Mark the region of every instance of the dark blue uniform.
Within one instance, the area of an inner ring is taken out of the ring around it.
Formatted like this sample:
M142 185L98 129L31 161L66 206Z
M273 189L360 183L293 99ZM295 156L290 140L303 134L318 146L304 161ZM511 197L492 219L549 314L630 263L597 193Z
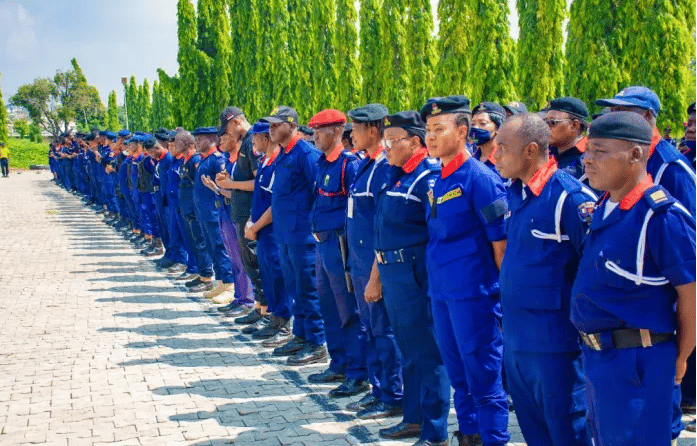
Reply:
M293 311L294 315L293 334L313 345L322 345L325 341L324 329L316 285L315 266L315 241L311 234L310 211L314 202L313 186L317 175L317 163L320 153L316 148L296 135L286 147L282 149L276 161L275 178L272 196L272 213L277 224L273 225L274 235L279 247L284 280L287 292L294 299Z
M551 158L525 186L521 181L514 181L508 190L510 216L507 223L508 242L500 274L501 297L503 313L504 360L507 372L508 390L516 406L517 418L526 441L531 446L591 446L590 437L586 423L587 404L585 378L582 370L579 334L570 321L570 294L580 254L596 199L592 192L566 172L558 168L555 159Z
M427 157L427 150L423 148L413 155L402 168L391 166L380 187L375 222L374 244L383 292L383 297L396 340L402 354L402 367L404 387L403 408L403 422L422 424L421 438L426 440L441 441L447 438L447 419L450 399L449 382L435 338L431 306L429 301L425 254L429 237L426 219L427 194L440 170L438 161Z
M695 172L690 166L689 161L671 144L667 141L662 139L660 133L657 128L654 128L653 140L650 149L649 159L647 165L647 171L652 177L655 183L662 186L695 217L697 210L696 199L695 176Z
M374 223L376 211L376 198L385 180L389 166L380 147L374 157L368 156L361 160L356 170L355 180L351 186L347 209L346 232L349 249L349 263L352 282L361 320L366 329L365 353L369 379L372 385L372 394L382 402L391 405L400 405L403 398L401 364L400 355L386 309L384 299L369 303L365 301L365 291L375 259L373 245Z
M432 301L434 327L438 344L452 385L455 390L454 401L461 433L468 435L479 433L485 445L503 445L509 441L507 396L503 388L501 373L503 342L500 328L501 314L499 295L498 269L491 252L490 243L506 239L504 215L507 211L506 191L500 178L482 163L464 153L459 153L442 171L429 193L427 212L430 237L426 254L429 277L429 295Z
M165 149L164 153L156 160L155 173L153 181L155 191L154 196L161 236L165 250L164 257L176 263L184 263L185 258L184 249L180 247L173 247L171 244L171 238L169 230L170 226L170 216L169 207L166 197L167 183L168 179L167 174L175 158Z
M602 446L671 444L672 405L677 349L672 335L676 329L674 306L678 297L674 287L695 282L695 221L684 207L676 202L664 188L652 184L649 175L605 217L608 201L604 197L595 211L572 291L571 320L584 339L583 358L588 385L589 415L596 446ZM642 341L660 335L663 340L646 347L615 348L621 340L619 329L635 333L639 329Z
M183 249L184 253L184 263L187 267L186 272L190 274L198 274L195 252L193 246L193 241L189 238L187 226L180 209L179 193L181 180L180 171L184 163L184 158L181 154L174 158L172 164L166 173L167 178L166 185L166 196L170 215L169 226L170 242L175 250Z
M105 172L106 166L111 165L115 161L116 155L111 149L109 145L103 148L104 155L101 162L103 172L102 176L103 180L104 194L105 203L109 212L118 213L119 209L116 192L116 185L118 181L118 175L115 171L110 173Z
M335 372L345 374L347 378L366 380L367 376L364 347L365 339L365 329L361 323L355 297L348 289L339 238L345 237L344 227L349 186L352 182L355 175L357 160L353 154L343 151L343 145L339 144L329 155L321 154L318 163L318 170L314 189L316 198L310 216L313 233L316 243L316 266L317 288L323 319L328 351L331 358L330 369Z
M582 160L587 139L584 137L572 147L559 154L557 147L550 147L551 155L556 159L559 169L568 173L573 177L582 181L585 179L584 174L585 169Z
M202 227L197 219L194 195L194 188L196 171L201 161L201 156L197 154L193 154L183 159L183 163L179 169L180 175L180 180L178 192L180 212L186 224L186 235L192 248L193 256L196 260L196 266L198 274L203 277L213 277L213 267L211 259L207 249Z

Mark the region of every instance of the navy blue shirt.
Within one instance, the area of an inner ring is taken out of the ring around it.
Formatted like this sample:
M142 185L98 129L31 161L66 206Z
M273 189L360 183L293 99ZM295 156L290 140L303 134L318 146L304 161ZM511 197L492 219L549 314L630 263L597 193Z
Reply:
M351 152L343 150L343 145L339 144L327 157L323 152L318 159L318 171L314 189L316 198L310 216L313 232L320 232L344 228L348 198L349 188L353 181L358 163L358 159Z
M202 222L211 222L218 221L221 204L219 200L219 195L214 192L202 183L201 177L204 175L210 177L214 182L217 174L225 171L226 161L225 157L218 149L213 149L207 154L201 156L201 161L195 173L194 194L197 219Z
M194 195L193 191L196 171L201 161L200 155L195 153L190 156L183 158L183 163L179 170L180 174L179 192L179 204L182 215L195 214Z
M655 183L662 186L695 217L697 211L695 177L695 173L692 169L687 159L671 144L667 141L662 139L658 129L654 128L654 134L647 166L647 171L652 177Z
M253 194L253 199L251 211L251 220L254 222L258 221L261 217L271 205L272 199L272 189L275 176L274 174L276 166L275 161L278 154L278 150L274 155L269 158L265 157L261 159L259 168L255 180L255 186ZM273 226L273 222L260 230L259 233L271 231Z
M274 235L278 244L307 244L314 243L314 239L311 234L311 225L309 215L315 200L313 189L318 169L317 161L321 153L312 145L296 135L287 146L279 154L276 160L275 179L272 191L272 210L274 218Z

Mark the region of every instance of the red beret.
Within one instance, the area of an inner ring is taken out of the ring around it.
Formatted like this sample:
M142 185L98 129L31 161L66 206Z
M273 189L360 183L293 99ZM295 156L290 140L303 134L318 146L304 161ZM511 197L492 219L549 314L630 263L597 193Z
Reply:
M308 124L309 127L314 128L331 125L342 125L346 123L347 119L345 115L341 111L334 109L325 109L314 115L311 119Z

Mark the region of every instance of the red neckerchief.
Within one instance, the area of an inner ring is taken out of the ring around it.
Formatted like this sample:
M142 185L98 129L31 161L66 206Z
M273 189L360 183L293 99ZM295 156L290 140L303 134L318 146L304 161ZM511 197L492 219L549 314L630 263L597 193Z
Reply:
M557 171L558 167L556 160L551 156L547 161L532 177L527 184L531 191L535 196L539 196L545 186L553 174Z
M651 145L649 151L649 159L650 159L654 152L656 147L662 138L662 137L660 133L656 127L654 127L653 130L652 140Z
M300 134L296 134L290 141L284 151L287 154L291 152L291 151L297 143L301 138Z
M210 149L208 153L204 154L202 153L200 154L202 159L203 160L210 156L213 153L217 151L217 147L213 147L215 148Z
M343 144L339 143L333 150L330 154L325 156L326 160L331 163L337 160L339 156L343 151L344 149Z
M446 165L442 167L441 173L441 177L444 179L456 171L469 157L469 156L465 151L461 151Z
M379 144L375 152L371 154L366 152L369 158L373 159L373 160L377 158L384 150L382 144Z
M645 178L626 195L620 202L620 210L628 210L632 208L641 198L646 190L654 185L653 178L652 180L651 175L647 174Z
M164 149L161 155L158 159L158 163L160 161L167 155L168 151L167 149Z
M414 153L405 164L402 168L405 173L409 173L413 172L418 165L428 156L428 152L425 147L421 147L421 148L415 151Z
M228 159L230 163L234 163L237 161L239 152L237 150L234 154L232 153L231 152L228 158Z
M587 136L585 136L577 142L575 146L578 150L579 152L584 153L586 148L587 138L588 140Z
M173 157L178 160L182 158L184 156L182 155L184 154L180 153L177 155Z

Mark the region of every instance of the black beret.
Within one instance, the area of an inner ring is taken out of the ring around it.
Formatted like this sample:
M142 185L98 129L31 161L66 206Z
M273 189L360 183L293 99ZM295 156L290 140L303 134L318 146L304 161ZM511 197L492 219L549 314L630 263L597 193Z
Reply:
M218 127L200 127L195 129L192 133L193 136L204 135L218 135L219 129Z
M94 133L90 133L86 135L85 135L83 139L86 141L91 141L95 140L95 139L97 135Z
M298 127L298 129L299 131L304 134L310 136L314 135L314 130L311 128L305 125L302 125Z
M582 119L586 119L588 116L588 111L585 103L579 99L574 97L563 97L551 100L546 110L554 110L561 111Z
M525 104L521 102L511 102L504 106L503 107L504 109L513 115L516 115L528 113L528 110Z
M343 139L347 139L350 138L352 129L352 123L349 122L344 125L344 129L342 137Z
M639 114L632 112L621 111L619 112L609 112L599 117L591 123L588 135L589 139L601 138L621 140L629 141L644 144L651 144L653 136L653 129L645 119Z
M421 118L419 112L413 111L403 111L392 115L388 115L385 119L386 128L393 127L398 127L404 129L410 135L418 136L423 139L425 138L425 124Z
M147 150L151 149L156 145L157 141L155 137L153 136L148 137L150 138L145 139L142 143L143 148Z
M688 106L687 110L687 114L694 114L695 112L695 102L693 102Z
M505 110L500 104L491 102L482 102L473 108L472 114L474 115L478 113L488 113L491 119L496 125L498 127L500 127L506 118Z
M381 121L389 114L387 107L381 104L369 104L362 107L352 109L347 114L348 116L353 122L362 123Z
M444 114L467 113L471 113L470 106L470 102L469 98L463 95L454 95L443 98L436 97L429 99L422 109L420 114L423 121L425 122L428 117L438 115Z
M83 138L87 135L85 133L81 132L76 132L75 135L76 138Z
M153 133L153 135L157 140L162 141L169 142L174 141L175 137L175 135L167 129L161 126L158 130Z
M608 107L605 107L599 112L592 115L592 120L596 120L599 117L605 114L610 112L612 110Z

